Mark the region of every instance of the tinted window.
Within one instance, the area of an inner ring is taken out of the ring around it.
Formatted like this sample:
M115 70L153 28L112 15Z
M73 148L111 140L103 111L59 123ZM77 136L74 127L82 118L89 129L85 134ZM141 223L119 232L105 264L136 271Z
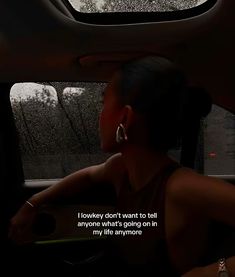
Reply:
M213 105L212 111L207 118L205 122L204 133L204 168L205 174L210 175L235 175L235 115L215 105Z
M24 171L26 179L42 179L61 178L72 172L89 165L99 163L105 160L106 156L101 152L98 131L98 116L100 111L101 105L100 101L101 97L101 93L104 88L105 84L89 83L57 83L50 84L50 86L31 83L25 83L15 84L11 90L11 101L17 128L19 133L21 150Z

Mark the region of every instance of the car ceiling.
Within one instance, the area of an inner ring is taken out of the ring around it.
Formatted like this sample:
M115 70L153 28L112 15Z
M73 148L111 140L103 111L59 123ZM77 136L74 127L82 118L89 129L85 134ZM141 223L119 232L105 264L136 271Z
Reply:
M235 91L234 72L235 56L234 52L235 46L234 18L235 6L235 0L220 0L209 10L200 15L187 19L171 21L139 24L111 25L99 25L83 23L76 21L60 0L36 0L32 1L2 0L0 4L0 82L46 81L108 81L111 75L120 63L136 56L150 54L162 55L170 58L187 72L192 83L204 87L211 95L215 103L235 113Z

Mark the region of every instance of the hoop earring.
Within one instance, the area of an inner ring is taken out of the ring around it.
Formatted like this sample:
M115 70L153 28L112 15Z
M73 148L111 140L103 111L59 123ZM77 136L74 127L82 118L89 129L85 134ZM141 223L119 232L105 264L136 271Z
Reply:
M123 142L128 140L128 139L125 128L123 125L123 124L120 123L118 126L117 130L116 131L116 141L119 145L120 144Z

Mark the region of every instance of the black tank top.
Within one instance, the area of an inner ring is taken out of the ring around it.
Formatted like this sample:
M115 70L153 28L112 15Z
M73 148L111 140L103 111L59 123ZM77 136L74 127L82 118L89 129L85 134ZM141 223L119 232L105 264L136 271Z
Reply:
M138 191L132 191L127 178L120 190L117 205L117 212L124 214L130 214L137 215L139 218L127 219L122 219L123 223L127 221L134 225L124 229L125 230L142 230L142 235L119 235L112 236L112 261L114 259L117 276L135 276L135 275L140 276L140 274L143 270L144 275L149 274L146 276L180 276L173 267L170 261L166 242L165 227L165 199L166 185L169 178L174 171L180 167L179 163L173 162L169 164L146 185ZM143 227L144 222L150 222L146 224L151 224L151 227ZM140 213L146 215L146 218L140 218ZM138 222L141 222L141 228L138 227ZM123 230L123 226L119 229ZM152 227L152 221L154 222Z

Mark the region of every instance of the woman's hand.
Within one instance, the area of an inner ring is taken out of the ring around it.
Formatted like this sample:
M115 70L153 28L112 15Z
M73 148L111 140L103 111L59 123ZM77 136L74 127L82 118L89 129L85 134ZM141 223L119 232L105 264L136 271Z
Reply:
M37 213L37 209L26 202L18 211L12 219L11 218L9 229L8 237L13 241L18 244L22 244L31 241L31 235L30 237L33 222Z

